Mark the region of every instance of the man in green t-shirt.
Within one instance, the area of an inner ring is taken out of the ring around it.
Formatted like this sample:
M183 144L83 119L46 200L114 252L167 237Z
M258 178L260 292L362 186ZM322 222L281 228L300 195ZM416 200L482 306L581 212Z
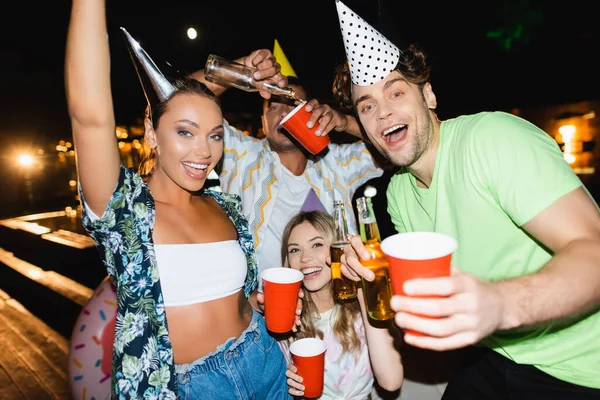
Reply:
M414 46L401 51L338 0L337 4L348 63L338 71L333 88L341 103L355 110L368 137L381 153L400 168L387 189L388 211L398 232L431 231L445 233L457 239L458 247L452 258L452 277L414 280L405 283L404 290L409 296L393 296L392 306L396 312L395 322L400 328L424 332L425 336L404 335L405 342L413 346L441 351L473 346L464 365L448 385L443 399L520 399L531 398L600 399L600 213L597 205L564 159L556 142L536 126L512 114L487 111L440 122L435 113L437 100L429 80L429 67L424 53ZM361 265L357 257L369 258L359 238L353 238L351 247L347 247L344 261L347 275L372 280L373 274ZM419 295L437 295L442 297L428 299L413 297ZM423 318L414 314L440 318Z

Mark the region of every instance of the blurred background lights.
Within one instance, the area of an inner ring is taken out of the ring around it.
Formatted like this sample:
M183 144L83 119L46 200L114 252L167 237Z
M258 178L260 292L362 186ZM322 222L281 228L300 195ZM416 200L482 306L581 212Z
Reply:
M377 193L377 189L374 187L370 185L367 185L364 190L364 196L369 197L374 197Z
M33 164L33 160L32 156L26 154L22 154L18 156L18 163L23 166L30 166Z
M565 153L563 156L565 160L568 164L572 164L575 163L576 159L576 156L573 154L569 153Z
M576 132L576 127L573 125L564 125L559 127L558 131L562 136L563 143L566 143L571 141Z

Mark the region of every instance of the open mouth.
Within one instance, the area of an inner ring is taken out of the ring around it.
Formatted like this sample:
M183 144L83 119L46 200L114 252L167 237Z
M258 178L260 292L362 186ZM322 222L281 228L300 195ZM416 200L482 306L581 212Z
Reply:
M383 131L382 136L385 142L389 144L393 144L405 138L408 130L408 125L399 124L391 127Z
M322 270L322 268L320 267L309 267L311 268L306 268L301 270L301 271L304 275L304 278L307 279L311 279L317 276Z
M189 162L182 162L184 165L194 169L201 170L205 170L208 168L208 164L201 164Z
M204 164L184 161L183 160L182 164L186 172L191 178L196 179L203 179L206 177L207 171L209 164Z

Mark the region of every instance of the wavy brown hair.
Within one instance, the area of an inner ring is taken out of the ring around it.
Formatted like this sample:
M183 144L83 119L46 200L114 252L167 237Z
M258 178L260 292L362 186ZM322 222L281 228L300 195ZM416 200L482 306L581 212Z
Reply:
M427 61L427 54L415 44L411 44L408 49L400 52L400 58L394 70L399 71L407 81L422 87L430 80L431 68ZM352 84L348 62L346 60L344 63L338 64L335 68L332 90L335 97L344 111L355 113L355 108L352 99Z
M354 329L354 325L357 319L361 318L359 302L355 299L341 302L334 300L336 305L339 309L333 327L333 332L341 344L344 353L352 353L356 356L360 355L361 344L360 340ZM283 232L281 253L284 266L289 267L287 247L292 230L304 222L310 223L322 236L329 246L333 241L335 234L335 222L331 215L322 211L301 211L288 222ZM317 309L309 291L303 287L304 298L301 316L301 324L294 336L290 338L290 342L299 339L309 337L318 337L323 339L323 332L314 327L313 318L320 318L320 314ZM332 286L330 284L331 295L333 298Z
M179 94L193 94L205 97L212 100L218 105L220 105L218 97L203 83L195 79L187 77L183 77L175 81L173 85L176 90L170 98L153 106L147 105L145 113L145 118L151 121L155 131L157 130L162 116L169 108L170 100ZM150 177L154 169L155 163L155 151L149 147L145 140L142 141L143 149L141 159L138 167L138 171L142 178L146 179Z

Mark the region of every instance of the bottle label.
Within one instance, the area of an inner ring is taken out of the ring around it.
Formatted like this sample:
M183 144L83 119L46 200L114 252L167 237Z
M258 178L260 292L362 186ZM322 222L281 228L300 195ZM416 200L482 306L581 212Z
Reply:
M374 223L376 222L375 218L371 217L366 217L368 218L359 218L359 223L370 224L370 223Z

